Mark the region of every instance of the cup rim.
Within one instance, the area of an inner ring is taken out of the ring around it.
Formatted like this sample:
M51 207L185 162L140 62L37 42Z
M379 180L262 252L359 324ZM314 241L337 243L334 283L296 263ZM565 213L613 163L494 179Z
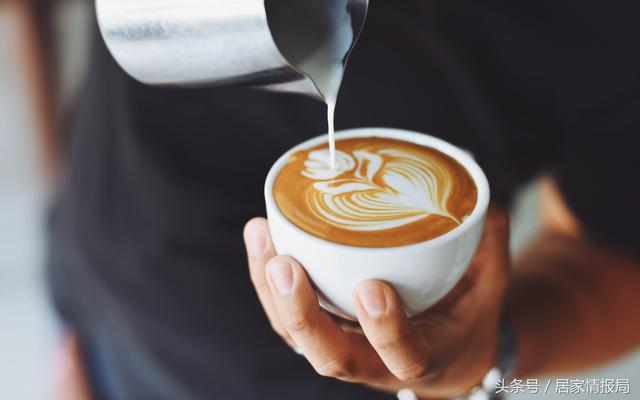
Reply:
M290 221L280 210L273 194L273 187L277 177L293 153L313 147L329 141L326 133L307 140L290 149L277 160L271 168L267 176L265 186L265 200L271 218L276 217L281 219L288 226L306 238L335 248L352 249L369 252L387 252L395 250L408 251L437 246L455 239L462 235L484 218L489 205L490 195L490 189L488 181L483 171L470 153L434 136L414 131L391 128L367 127L336 131L336 140L366 137L374 137L394 139L434 148L455 159L468 171L477 187L478 198L474 210L459 226L444 234L425 241L406 245L385 247L370 247L349 245L330 241L319 237L307 232Z

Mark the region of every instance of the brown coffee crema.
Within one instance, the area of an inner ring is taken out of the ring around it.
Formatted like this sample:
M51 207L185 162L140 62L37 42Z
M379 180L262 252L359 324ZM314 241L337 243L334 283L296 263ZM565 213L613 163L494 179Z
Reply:
M435 149L399 140L374 137L337 140L336 168L331 170L329 152L326 144L294 153L281 171L274 184L273 193L279 209L288 220L303 230L317 237L336 243L355 246L380 248L415 244L440 236L458 227L473 211L477 202L477 188L471 176L463 166L451 157Z

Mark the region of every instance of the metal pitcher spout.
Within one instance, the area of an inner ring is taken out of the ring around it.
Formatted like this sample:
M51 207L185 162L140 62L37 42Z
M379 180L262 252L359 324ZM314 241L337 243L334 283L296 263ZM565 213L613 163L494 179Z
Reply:
M322 97L316 85L300 67L300 58L317 50L323 39L332 35L334 30L347 24L351 39L342 61L345 65L362 29L367 15L368 0L104 0L95 0L99 26L107 46L118 63L127 73L140 82L153 85L202 86L257 86L272 90L303 94L318 98ZM333 20L346 13L349 19Z

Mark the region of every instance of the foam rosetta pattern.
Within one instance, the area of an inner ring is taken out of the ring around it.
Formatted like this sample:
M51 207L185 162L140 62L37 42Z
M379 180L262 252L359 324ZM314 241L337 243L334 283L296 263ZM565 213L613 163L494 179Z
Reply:
M434 214L449 218L460 224L458 220L447 210L448 197L451 191L452 179L448 170L442 165L406 151L390 148L377 148L373 147L354 151L350 154L341 151L336 154L337 166L333 171L328 165L329 155L328 150L322 149L310 152L302 173L305 177L318 181L307 189L307 200L309 208L317 218L328 224L345 229L357 231L370 231L390 229L413 223Z
M469 173L453 158L435 149L408 142L383 138L366 137L336 141L335 168L331 167L330 152L326 145L295 152L280 172L273 187L274 196L280 210L293 224L313 235L338 243L369 247L387 247L421 242L446 233L458 227L473 210L477 200L477 189Z

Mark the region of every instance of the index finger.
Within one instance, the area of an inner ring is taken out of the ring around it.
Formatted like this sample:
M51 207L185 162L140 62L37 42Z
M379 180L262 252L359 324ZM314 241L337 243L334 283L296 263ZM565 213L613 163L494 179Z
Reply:
M263 218L254 218L246 224L244 231L244 239L246 247L250 273L250 277L256 291L261 304L266 314L273 329L292 347L296 347L294 343L280 322L273 300L269 286L266 280L265 271L266 265L270 259L277 255L271 239L267 220Z

